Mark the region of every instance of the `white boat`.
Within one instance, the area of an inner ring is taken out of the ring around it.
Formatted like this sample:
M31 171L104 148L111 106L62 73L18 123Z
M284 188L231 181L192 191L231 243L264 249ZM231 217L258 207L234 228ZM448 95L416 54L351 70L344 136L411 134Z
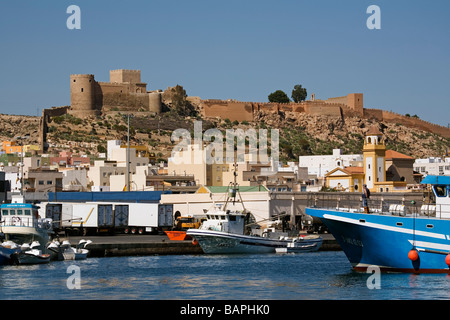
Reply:
M1 210L1 218L0 231L4 234L6 241L10 240L16 243L31 243L34 241L38 241L43 248L45 248L50 238L50 236L53 232L51 219L40 219L38 212L39 207L31 204L23 203L12 203L10 204L3 204L0 206Z
M55 240L50 243L47 248L55 254L53 259L58 260L81 260L86 259L89 252L89 250L85 248L88 245L93 242L91 240L87 240L81 239L76 247L72 247L68 240L64 240L61 245L60 241Z
M247 214L235 211L221 211L207 212L207 218L198 229L188 229L186 233L195 239L201 247L204 252L208 254L248 253L275 253L277 248L286 248L295 240L284 236L273 238L270 233L265 233L261 236L253 234L244 234L245 223ZM319 249L322 243L322 238L318 236L317 237L301 240L297 248L301 248L303 252L315 251Z
M294 240L285 236L272 236L272 232L266 232L261 235L254 233L254 229L249 228L250 225L256 225L255 223L251 223L252 215L245 209L240 196L238 186L235 181L229 189L227 200L221 210L207 211L206 216L207 220L203 221L202 225L197 229L187 229L187 235L194 238L193 243L198 242L204 252L209 254L248 253L275 253L277 248L285 248ZM303 248L303 252L311 251L315 251L320 248L322 241L322 237L317 237L313 239L306 239L302 240ZM232 203L240 202L242 206L243 210L228 210L227 205L233 198ZM236 201L236 194L239 194L239 201Z
M23 244L20 246L10 240L2 243L1 246L2 250L9 250L9 255L6 260L4 264L18 265L33 264L37 264L48 263L50 260L50 254L44 253L41 249L41 244L37 241L32 242L31 244L27 243Z
M277 253L297 253L313 251L319 249L322 243L322 238L316 235L309 235L307 236L301 236L293 239L284 247L279 247L275 249Z

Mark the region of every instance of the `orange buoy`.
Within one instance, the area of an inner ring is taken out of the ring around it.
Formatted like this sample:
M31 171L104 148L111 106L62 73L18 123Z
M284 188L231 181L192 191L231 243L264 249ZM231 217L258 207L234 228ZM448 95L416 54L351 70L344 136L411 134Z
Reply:
M450 267L450 254L448 254L445 259L446 264Z
M193 245L197 245L198 243L198 242L195 238L192 242Z
M416 261L419 257L418 251L415 249L411 249L408 254L408 258L412 261Z

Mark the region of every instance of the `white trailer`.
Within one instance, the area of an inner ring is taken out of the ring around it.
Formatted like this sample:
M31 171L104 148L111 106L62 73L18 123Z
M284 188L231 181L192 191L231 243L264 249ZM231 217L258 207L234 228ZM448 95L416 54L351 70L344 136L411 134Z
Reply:
M172 227L173 223L173 214L172 205L165 205L150 203L135 203L129 204L128 219L128 227L124 229L125 233L140 234L147 232L155 232L162 229Z
M44 212L46 217L54 219L55 228L69 232L75 231L81 234L106 232L110 233L115 232L122 232L136 234L142 234L146 232L155 232L162 229L172 227L173 223L173 205L169 204L147 203L114 203L98 202L76 203L64 202L62 203L50 203L46 204Z

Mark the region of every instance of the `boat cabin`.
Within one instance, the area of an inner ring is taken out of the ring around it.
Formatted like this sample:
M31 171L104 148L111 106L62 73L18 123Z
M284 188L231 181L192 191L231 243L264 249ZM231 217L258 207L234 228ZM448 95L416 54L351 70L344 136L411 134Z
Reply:
M450 176L434 176L428 175L423 179L422 184L426 184L430 185L436 200L436 217L450 219Z
M226 211L220 210L215 211L208 211L206 215L207 220L203 222L200 228L205 230L209 230L240 234L244 234L244 227L245 223L246 215L239 211L232 211L228 210Z
M0 207L0 219L2 223L2 226L20 226L35 227L38 221L39 216L38 213L38 207L34 205L30 204L20 203L12 203L10 204L2 204Z

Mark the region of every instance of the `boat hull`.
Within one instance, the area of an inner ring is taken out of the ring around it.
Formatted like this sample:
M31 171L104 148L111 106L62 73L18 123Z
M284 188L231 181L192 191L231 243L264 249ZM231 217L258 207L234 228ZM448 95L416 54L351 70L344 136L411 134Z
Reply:
M355 213L313 208L306 208L306 214L320 218L335 238L355 270L366 271L369 266L377 266L383 271L423 273L449 273L449 267L444 260L450 251L450 221L441 219L404 217L389 215ZM414 247L418 251L419 257L415 262L409 259L408 254Z
M15 263L21 265L44 264L50 262L50 254L47 254L35 255L23 253L19 253L17 256L17 259L15 259Z
M286 240L277 240L263 237L242 235L234 234L218 231L195 229L188 229L187 235L192 236L198 243L206 254L245 254L268 253L275 253L277 248L287 247L285 246L292 241ZM312 240L302 240L318 244L315 246L306 251L315 251L319 249L322 239L314 239Z
M6 248L2 246L0 246L0 265L8 265L12 263L12 258L11 260L12 255L16 253L18 251L15 249Z

